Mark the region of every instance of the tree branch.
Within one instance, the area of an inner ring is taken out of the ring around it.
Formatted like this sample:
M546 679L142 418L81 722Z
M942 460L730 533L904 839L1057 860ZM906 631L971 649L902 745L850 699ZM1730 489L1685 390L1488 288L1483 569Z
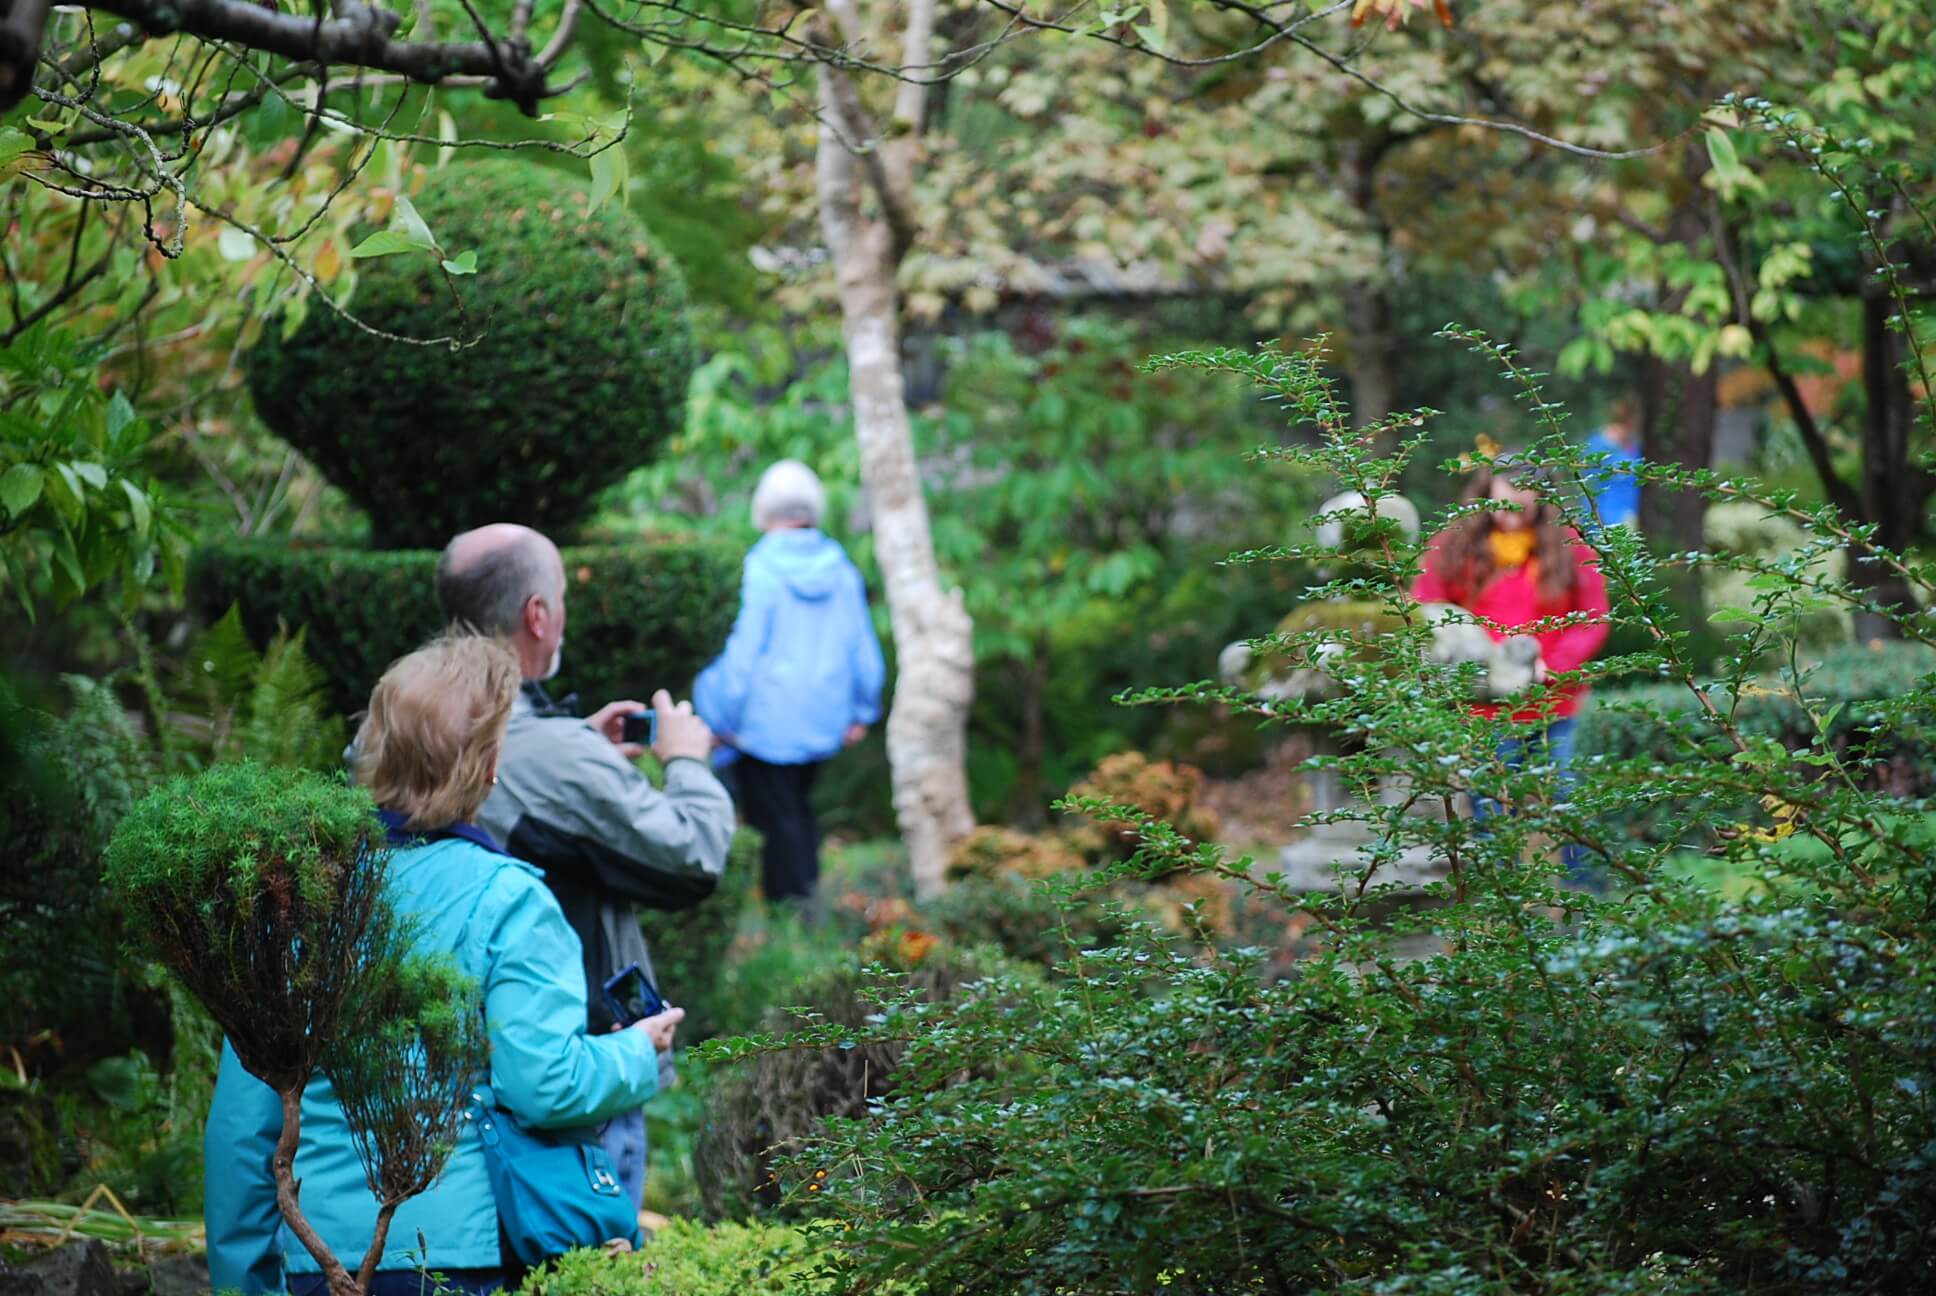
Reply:
M154 33L181 32L210 40L230 42L297 60L397 73L424 84L436 84L455 74L488 77L485 94L514 102L526 113L535 116L538 102L545 97L545 69L531 58L528 44L521 41L421 42L393 39L400 19L396 13L357 3L345 4L342 16L320 20L295 13L280 13L240 0L88 0L91 6L127 19Z

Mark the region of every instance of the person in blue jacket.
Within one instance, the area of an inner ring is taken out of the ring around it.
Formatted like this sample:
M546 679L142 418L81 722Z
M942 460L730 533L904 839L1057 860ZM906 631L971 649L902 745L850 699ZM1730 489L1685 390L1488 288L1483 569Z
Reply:
M658 1086L657 1049L668 1047L683 1010L673 1008L612 1034L589 1035L579 942L537 870L509 856L469 822L491 789L508 717L521 680L518 659L506 645L478 636L448 635L393 663L376 687L356 742L355 777L378 801L394 847L386 887L394 908L418 924L417 952L451 954L480 988L489 1047L488 1078L496 1103L528 1128L582 1127L643 1104ZM213 1291L325 1293L320 1267L283 1223L270 1164L281 1123L280 1100L225 1047L205 1137L207 1254ZM439 1289L486 1294L506 1282L496 1205L475 1131L465 1122L442 1175L428 1191L403 1203L392 1219L372 1296L427 1296ZM353 1273L373 1238L377 1206L328 1078L320 1073L304 1090L296 1165L303 1210L318 1234Z
M1588 477L1588 487L1599 525L1637 527L1640 507L1640 486L1630 467L1640 460L1635 413L1632 401L1621 397L1613 403L1607 424L1589 437L1585 448L1590 452L1609 456L1606 463Z
M880 717L884 665L862 578L838 542L818 530L825 507L825 490L814 471L797 460L783 460L765 470L752 497L752 522L763 534L745 559L739 612L723 653L700 674L694 685L694 707L720 739L722 761L732 763L741 813L764 834L763 888L770 900L811 899L818 880L819 827L808 797L823 762L860 739Z

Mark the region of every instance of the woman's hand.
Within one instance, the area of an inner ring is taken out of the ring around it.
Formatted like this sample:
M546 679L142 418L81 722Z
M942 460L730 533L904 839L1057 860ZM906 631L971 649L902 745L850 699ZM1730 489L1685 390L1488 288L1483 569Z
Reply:
M651 1039L656 1051L670 1051L676 1028L686 1015L682 1008L668 1007L658 1013L641 1019L629 1028L644 1031Z
M1550 670L1542 654L1534 660L1533 667L1533 676L1535 684L1542 685L1547 683L1551 674Z

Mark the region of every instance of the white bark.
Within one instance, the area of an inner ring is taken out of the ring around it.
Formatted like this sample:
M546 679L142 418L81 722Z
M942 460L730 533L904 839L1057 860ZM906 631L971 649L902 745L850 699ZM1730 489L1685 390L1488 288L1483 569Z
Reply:
M913 237L911 175L926 88L903 82L894 105L901 129L885 142L864 111L849 73L823 64L819 71L821 115L817 180L822 226L836 269L859 455L896 649L898 679L886 729L895 811L907 847L916 896L929 897L943 889L949 852L974 827L965 768L966 726L973 693L972 623L958 590L943 590L913 447L899 350L897 269ZM904 67L927 64L934 0L914 0L907 18ZM855 40L858 18L852 0L835 0L827 6L848 41ZM871 189L879 214L866 214L864 198Z

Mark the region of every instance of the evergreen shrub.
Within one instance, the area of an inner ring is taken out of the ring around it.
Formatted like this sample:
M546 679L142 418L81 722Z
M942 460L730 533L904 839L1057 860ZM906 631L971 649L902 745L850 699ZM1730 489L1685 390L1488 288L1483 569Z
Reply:
M1862 602L1846 583L1766 569L1737 613L1739 663L1713 680L1668 605L1666 571L1635 535L1615 527L1598 543L1617 622L1640 626L1654 648L1587 668L1592 680L1635 671L1679 685L1694 709L1651 718L1685 733L1683 754L1602 760L1563 795L1549 765L1505 762L1511 720L1474 716L1462 685L1429 664L1430 631L1405 593L1421 546L1399 545L1368 574L1309 594L1380 598L1397 618L1375 669L1344 662L1337 698L1274 699L1206 684L1139 692L1135 703L1222 702L1268 723L1328 727L1353 740L1321 761L1359 799L1322 817L1363 824L1369 843L1341 861L1337 887L1312 893L1146 815L1089 798L1073 809L1139 825L1137 854L1096 871L1097 884L1190 872L1244 887L1303 933L1304 958L1274 969L1268 952L1179 939L1142 924L1104 948L1067 943L1049 979L970 982L940 1004L887 998L858 1024L809 1021L789 1037L711 1042L702 1051L750 1068L837 1050L896 1050L894 1091L784 1147L772 1170L789 1206L829 1219L854 1293L899 1280L957 1293L1301 1293L1781 1296L1927 1291L1936 1261L1936 1114L1929 1062L1936 1056L1936 858L1922 800L1877 780L1874 744L1835 738L1843 712L1870 712L1916 743L1936 729L1936 675L1906 674L1895 697L1835 707L1832 673L1782 675L1808 725L1756 733L1712 694L1791 652L1799 598ZM1393 491L1425 437L1423 410L1355 428L1315 355L1263 348L1156 361L1239 375L1320 439L1267 452L1259 472L1288 465L1374 499ZM1577 498L1586 456L1510 349L1449 329L1506 372L1541 429L1526 453ZM1773 884L1735 901L1689 882L1672 846L1608 838L1604 823L1657 815L1670 842L1708 832L1712 858ZM1709 473L1644 464L1649 488L1757 505L1848 544L1841 518ZM1409 847L1431 851L1447 874L1421 906L1395 905L1394 866ZM1559 842L1586 846L1613 892L1606 897L1560 886ZM1480 825L1455 812L1478 789L1512 809ZM1936 572L1889 553L1926 591ZM1901 619L1904 636L1928 641L1927 617Z
M203 1003L251 1072L278 1091L301 1088L338 1032L344 999L357 989L359 954L373 924L382 921L383 837L369 793L327 776L242 761L167 781L132 807L117 827L106 854L106 881L136 937Z
M825 1272L827 1246L823 1231L757 1221L707 1225L675 1218L656 1228L641 1252L610 1254L588 1248L572 1252L532 1270L516 1290L527 1296L740 1296L747 1294L814 1296L839 1290L838 1276ZM913 1288L899 1285L881 1289L881 1296L912 1296Z
M575 174L521 160L488 158L439 171L415 204L446 255L475 251L478 271L461 278L446 276L433 255L413 251L365 260L358 265L354 312L371 326L408 337L458 336L465 346L410 346L371 336L330 310L312 309L290 336L272 326L246 358L246 375L258 414L370 514L375 535L385 547L437 547L457 531L492 521L519 521L565 538L584 521L598 492L646 461L681 426L694 356L683 277L621 201L591 211L589 190Z
M786 1194L774 1167L830 1117L855 1118L905 1083L942 1083L935 1077L911 1078L899 1073L903 1049L891 1039L860 1040L865 1024L881 1016L883 1001L890 998L904 1005L941 1003L1005 965L997 955L898 935L877 945L892 971L893 990L880 990L880 979L856 962L820 971L791 986L775 988L774 999L783 1006L768 1009L760 1027L770 1037L806 1019L825 1035L816 1048L766 1053L744 1067L710 1076L706 1122L694 1150L694 1171L710 1219L732 1219L778 1205ZM823 1191L832 1170L817 1164L801 1171L801 1198ZM703 1044L696 1051L702 1057L719 1056Z
M82 677L68 676L71 710L60 719L20 705L0 684L0 744L7 758L0 790L0 839L6 843L7 860L0 872L0 949L0 1040L26 1043L42 1030L58 1031L67 1060L82 1063L127 1049L139 1038L151 1047L166 1046L166 1032L142 1034L141 1027L159 1015L162 1006L129 975L119 948L124 938L121 915L101 886L101 858L115 825L155 779L155 762L138 740L111 689Z
M252 641L266 646L281 627L304 631L304 651L327 678L332 701L344 714L359 711L387 664L419 646L443 626L433 587L437 551L373 551L248 540L204 546L191 564L191 599L211 620L235 604ZM661 686L680 694L722 646L737 609L739 553L709 542L591 545L566 549L568 628L563 670L552 692L578 691L588 709L622 696L646 700Z

